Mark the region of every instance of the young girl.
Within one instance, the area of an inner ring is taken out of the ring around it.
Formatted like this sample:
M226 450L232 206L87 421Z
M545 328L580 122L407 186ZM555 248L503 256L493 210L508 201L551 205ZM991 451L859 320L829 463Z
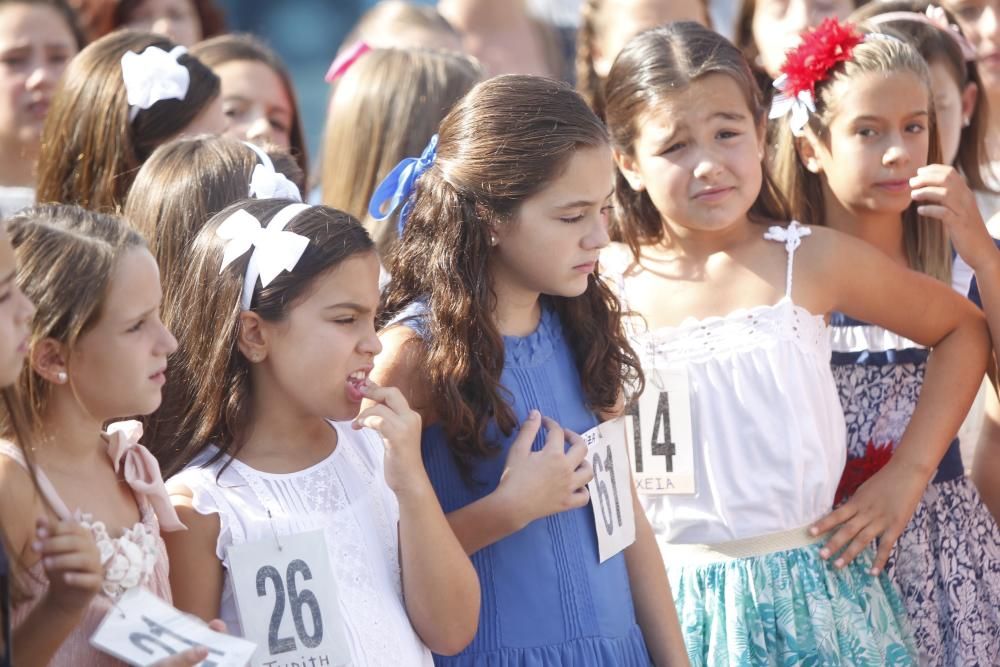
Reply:
M145 32L119 31L92 43L72 60L54 96L42 135L42 150L38 166L38 201L77 204L89 209L107 212L119 210L137 170L157 146L181 134L220 133L224 125L219 98L219 80L210 70L171 41Z
M441 120L455 103L482 78L481 68L471 59L456 53L411 48L407 49L375 49L363 55L338 78L329 104L324 135L322 182L322 200L325 204L341 209L362 220L373 239L380 257L387 257L398 237L396 215L369 215L368 204L377 185L404 156L418 154L436 131Z
M461 656L437 659L439 665L511 664L597 665L683 664L683 652L664 569L647 523L639 512L633 545L599 564L593 513L584 485L593 477L580 436L616 409L623 384L637 375L637 363L620 327L620 314L613 296L593 274L600 249L608 243L606 216L613 175L606 131L581 97L565 85L541 78L507 75L480 83L449 113L410 178L396 190L395 203L406 204L404 233L387 266L392 276L382 301L383 346L374 378L399 387L423 416L422 458L451 525L478 571L484 596L477 637ZM549 435L536 435L543 424Z
M234 204L211 219L196 237L191 250L189 270L166 317L176 325L181 344L165 394L164 406L156 416L156 449L168 472L188 466L170 481L171 495L189 531L169 537L170 558L187 566L172 579L175 605L207 619L220 614L233 634L247 633L247 601L237 599L235 551L322 529L328 554L315 554L331 571L337 590L316 590L314 594L338 607L343 621L325 632L344 634L352 665L429 665L428 647L447 654L462 650L474 633L480 595L473 569L447 524L419 460L419 419L397 390L366 381L380 347L373 327L378 298L378 263L370 239L356 220L333 209L272 199ZM266 626L262 635L249 637L269 648ZM358 413L363 396L376 404ZM278 261L283 269L267 269Z
M0 164L0 218L34 203L35 165L39 152L41 130L55 86L71 57L83 47L83 39L72 11L64 0L0 0L0 124L0 152L7 157Z
M667 3L657 0L633 0L612 2L608 0L588 0L582 5L580 26L576 42L576 77L577 89L599 117L604 117L604 83L616 55L630 38L643 30L672 21L692 20L711 27L707 0L675 0Z
M224 15L213 0L70 0L85 25L89 39L95 40L115 30L124 28L151 32L168 37L174 42L189 47L202 40L221 34L225 31Z
M176 139L157 148L139 171L126 199L124 217L147 241L163 278L163 309L168 312L188 268L188 254L197 233L210 218L231 204L253 195L259 198L270 198L277 189L282 196L300 198L298 186L292 181L301 181L303 175L290 155L276 149L265 152L254 145L223 136L200 136Z
M985 368L988 338L978 311L938 282L895 265L879 252L845 235L789 223L786 206L765 169L764 112L751 70L739 50L719 36L694 23L679 23L640 34L625 47L612 68L606 89L608 120L619 166L617 232L627 242L603 259L609 278L618 286L626 307L642 317L633 333L654 398L642 395L638 401L639 442L633 464L650 493L643 498L668 564L689 653L694 664L891 665L915 663L903 606L890 581L881 572L891 546L904 527L940 455L940 445L959 424ZM936 363L919 410L919 427L909 430L896 458L834 515L845 524L831 533L830 513L846 452L845 423L829 365L830 351L824 315L845 309L935 347ZM872 42L885 58L921 59L901 42ZM649 435L648 423L659 424L657 397L671 406L665 433ZM882 539L877 555L868 545L878 535Z
M0 457L4 486L12 485L18 505L4 503L2 521L9 548L24 564L27 598L14 603L13 620L18 629L14 639L15 657L22 654L33 664L120 664L89 646L89 637L123 592L142 585L169 602L166 554L159 531L184 529L170 505L156 462L139 443L131 421L105 432L103 425L115 418L152 412L159 404L167 355L176 349L176 341L158 320L159 278L155 263L138 235L115 218L72 207L53 206L28 209L8 222L18 262L17 284L40 308L22 344L29 350L29 365L22 370L17 389L18 409L27 414L34 465L33 475L15 431L5 422ZM39 521L48 521L66 540L53 539L49 552L38 554L34 528ZM88 550L78 545L85 538L93 539ZM60 553L74 541L73 553ZM32 477L41 493L33 493Z
M892 324L849 312L847 302L831 317L832 367L848 424L848 461L839 497L855 496L819 525L824 529L858 520L852 516L873 501L876 489L888 492L883 474L902 459L912 465L913 445L923 441L926 453L920 462L921 485L891 490L907 514L881 541L879 549L886 553L898 536L899 544L888 572L901 589L922 661L928 664L989 664L1000 651L1000 530L965 474L956 434L968 407L953 390L961 384L938 384L950 372L955 379L971 366L959 356L944 358L944 347L917 334L936 316L922 305ZM940 156L927 66L917 53L897 39L864 39L850 26L829 22L804 38L803 45L788 54L786 94L797 96L808 80L815 110L783 124L779 159L782 187L790 196L793 216L838 229L869 243L896 265L921 271L935 288L950 284L951 253L942 219L945 210L980 219L977 211L959 208L970 191L953 168L934 164ZM806 59L827 64L806 80L797 68ZM871 284L883 283L890 271L873 273Z
M226 134L265 146L272 145L291 152L303 173L308 174L307 150L299 107L290 74L277 54L252 35L222 35L196 45L191 53L214 72L220 79L223 112L226 118Z

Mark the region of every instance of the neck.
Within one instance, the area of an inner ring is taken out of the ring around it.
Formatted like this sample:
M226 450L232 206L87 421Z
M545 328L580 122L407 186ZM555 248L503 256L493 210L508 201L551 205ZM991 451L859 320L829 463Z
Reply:
M53 390L41 420L42 427L36 431L35 436L38 440L35 444L38 461L43 467L58 470L70 470L105 463L107 459L107 446L102 436L104 420L91 414L80 404L69 385L59 385Z
M541 316L540 292L522 288L494 276L494 292L496 296L496 305L493 316L501 335L514 336L527 336L536 330Z
M902 222L902 214L898 213L864 212L849 210L827 192L824 199L828 202L825 208L826 223L830 227L865 241L881 250L890 257L907 263L904 238L904 228Z
M4 155L4 159L0 160L0 185L7 186L34 187L35 183L34 169L38 156L38 148L37 144L29 146L12 139L0 139L0 155Z
M722 229L712 230L691 229L664 219L665 239L660 244L643 249L643 254L650 257L667 256L676 259L686 259L697 262L704 260L718 253L727 251L739 244L755 233L754 225L745 215L741 220Z
M323 417L316 416L294 401L282 390L270 370L268 361L255 365L251 372L252 382L252 418L246 442L240 451L239 458L249 460L269 460L273 457L286 460L292 469L304 467L301 462L312 462L329 454L336 445L336 434Z
M440 0L437 6L439 13L459 32L473 31L484 29L492 31L501 30L523 24L528 18L524 0Z

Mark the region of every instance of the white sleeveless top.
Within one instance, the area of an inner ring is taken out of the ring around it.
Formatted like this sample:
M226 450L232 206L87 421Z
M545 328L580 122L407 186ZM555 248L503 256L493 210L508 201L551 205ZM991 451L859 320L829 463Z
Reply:
M641 322L630 322L630 339L644 369L683 367L688 373L692 417L695 493L682 495L639 494L658 540L676 544L713 544L801 528L830 511L846 458L846 425L830 366L831 353L826 322L792 301L792 272L794 251L811 230L793 221L787 228L772 227L764 237L784 243L788 254L786 293L776 304L758 306L700 320L689 318L677 326L648 331ZM633 260L629 251L616 248L601 254L602 269L612 284L617 285L624 310L628 310L628 270Z
M201 514L219 514L221 527L216 552L225 569L220 615L232 634L242 635L227 559L227 547L317 529L325 530L331 568L339 590L339 600L354 667L372 666L433 665L431 655L412 627L403 602L397 528L399 513L396 497L385 482L383 470L384 445L380 437L371 429L354 430L349 424L331 423L339 438L333 454L305 470L284 474L263 473L235 459L218 475L228 458L204 465L218 451L211 447L194 459L190 465L168 481L168 488L183 485L192 490L194 507Z

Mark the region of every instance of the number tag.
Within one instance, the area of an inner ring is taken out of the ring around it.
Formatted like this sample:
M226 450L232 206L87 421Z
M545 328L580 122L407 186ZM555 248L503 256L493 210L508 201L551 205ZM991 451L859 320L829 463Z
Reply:
M689 381L686 368L665 369L655 368L646 373L645 391L634 402L626 416L626 426L635 484L638 493L651 495L668 494L695 494L694 457Z
M257 647L250 641L213 631L198 618L181 612L149 591L141 588L134 588L125 593L107 614L90 640L94 647L134 666L144 667L193 647L202 646L208 649L208 657L199 664L203 667L244 667Z
M239 616L245 637L259 644L252 661L253 667L289 667L306 664L327 667L335 667L352 663L340 607L336 583L331 569L325 537L322 529L239 545L230 546L227 552Z
M588 447L588 459L592 465L595 477L587 484L591 497L598 542L599 559L602 563L635 542L635 522L634 509L629 481L630 473L627 461L628 456L625 435L625 423L621 418L599 424L582 435Z

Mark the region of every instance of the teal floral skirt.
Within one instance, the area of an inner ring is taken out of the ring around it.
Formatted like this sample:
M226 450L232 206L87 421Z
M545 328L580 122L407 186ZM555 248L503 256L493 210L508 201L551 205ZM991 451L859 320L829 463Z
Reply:
M884 573L876 577L869 574L875 552L869 548L841 571L819 557L820 543L759 556L692 565L671 565L665 553L670 581L692 667L753 666L875 667L916 665L916 653L900 597Z

